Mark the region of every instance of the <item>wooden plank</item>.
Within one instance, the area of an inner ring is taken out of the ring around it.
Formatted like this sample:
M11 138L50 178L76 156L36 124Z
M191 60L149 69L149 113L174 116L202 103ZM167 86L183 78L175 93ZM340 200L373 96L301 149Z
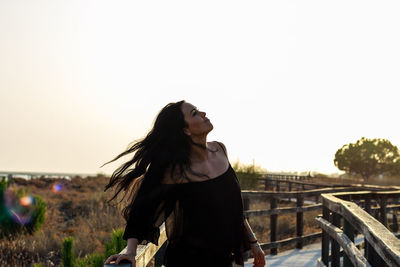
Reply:
M316 210L318 210L322 208L322 204L313 204L315 205L310 205L301 207L283 208L272 209L266 210L252 210L244 211L245 216L247 217L266 216L275 215L279 215L291 213L304 212Z
M369 264L362 254L357 248L353 242L345 235L341 229L335 226L331 223L328 221L320 217L317 217L316 220L319 226L331 236L343 249L350 259L354 266L370 266Z
M157 246L151 243L149 243L146 245L138 245L137 251L136 252L137 254L135 258L136 260L136 267L146 267L162 245L166 242L167 238L165 226L163 223L160 227L160 236L158 242L159 245ZM129 267L132 265L129 263L124 263L117 266L124 267ZM122 254L126 253L127 247L126 247L118 254ZM104 265L104 267L114 267L117 265L109 264L108 265Z
M327 187L336 187L351 186L351 183L350 185L342 184L323 183L306 182L302 181L290 180L285 180L274 178L258 178L258 179L263 181L267 180L272 181L279 181L283 183L303 184L306 185L314 186Z
M364 186L364 190L365 188L374 189L370 191L362 190L358 190L358 192L351 193L347 192L343 192L335 194L335 196L341 198L341 196L347 195L351 194L352 199L355 200L360 200L365 199L365 194L370 194L372 200L373 199L381 199L383 196L387 198L394 198L399 197L400 191L396 188L398 187L388 188L384 188L384 189L389 191L376 191L381 189L373 187L367 186L369 187Z
M353 227L363 234L369 243L385 262L391 266L400 266L400 241L385 227L381 223L355 204L351 202L345 201L338 198L333 194L322 194L323 200L323 205L327 207L332 211L338 213L351 223Z
M305 242L309 240L313 240L322 236L322 232L316 232L318 233L314 233L300 237L294 237L281 240L274 242L265 243L261 244L261 246L263 250L267 250L273 248L277 248L281 247L285 245L296 243L300 240L302 240Z
M273 197L278 198L297 198L297 195L301 194L305 197L307 197L319 195L324 193L351 192L358 191L364 188L354 187L340 187L338 188L331 188L315 189L303 191L285 192L260 191L247 190L243 190L242 193L242 197L247 196L252 199L262 200L263 199L269 199Z

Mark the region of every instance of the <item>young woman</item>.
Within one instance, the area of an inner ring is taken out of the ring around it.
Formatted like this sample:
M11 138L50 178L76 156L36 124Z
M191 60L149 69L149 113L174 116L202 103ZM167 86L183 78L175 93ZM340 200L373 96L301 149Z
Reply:
M243 253L251 249L254 257L254 267L265 266L265 256L256 238L243 214L243 208L240 187L235 173L228 160L225 146L218 142L207 142L207 135L214 128L205 112L201 112L193 105L184 101L175 103L170 103L161 110L156 119L153 127L146 137L133 145L110 162L130 153L134 153L133 158L118 168L113 174L105 190L117 186L113 200L122 190L129 195L130 204L122 211L127 222L123 238L128 242L127 254L111 255L104 264L108 264L114 260L116 265L122 260L129 260L134 267L137 245L151 242L158 245L159 227L164 221L168 239L164 260L165 267L225 267L232 266L232 262L243 265Z

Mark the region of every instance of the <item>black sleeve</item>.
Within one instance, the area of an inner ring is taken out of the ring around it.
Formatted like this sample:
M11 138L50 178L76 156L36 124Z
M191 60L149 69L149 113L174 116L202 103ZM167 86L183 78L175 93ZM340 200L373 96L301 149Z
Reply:
M164 184L147 182L144 180L138 191L136 198L130 206L129 215L125 229L123 239L134 238L138 239L138 244L146 244L149 242L158 245L158 239L160 234L159 229L160 225L165 221L173 208L175 202L174 191L177 185L169 184Z

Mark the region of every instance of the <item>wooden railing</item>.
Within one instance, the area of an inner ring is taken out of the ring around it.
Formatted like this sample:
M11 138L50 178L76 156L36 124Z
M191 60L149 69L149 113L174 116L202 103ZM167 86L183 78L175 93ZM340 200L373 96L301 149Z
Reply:
M264 191L293 191L306 190L306 186L309 189L325 188L330 187L342 187L353 186L350 184L346 185L342 184L324 183L320 183L316 182L292 179L289 179L277 177L266 176L257 180L264 183Z
M143 267L150 266L149 264L167 240L166 230L164 224L162 224L160 228L160 236L158 241L159 245L158 246L151 243L149 243L146 245L139 245L136 252L137 253L135 258L136 260L136 267ZM117 266L126 267L130 267L131 265L130 263L126 263L122 262ZM153 261L155 266L161 266L161 262L159 262ZM109 264L108 265L104 265L104 267L114 267L117 265ZM127 247L126 247L118 254L124 254L126 251Z
M318 202L319 196L324 193L343 192L365 190L363 187L339 187L337 188L332 188L316 189L304 191L284 192L245 191L242 191L242 194L244 202L245 216L248 218L256 216L270 216L270 242L261 244L262 249L266 250L270 249L271 254L275 256L278 252L277 249L285 245L292 244L296 244L296 248L301 249L306 241L315 239L322 236L322 232L317 232L304 235L304 212L322 209L322 204ZM278 225L278 215L288 214L289 213L296 213L296 236L277 241ZM261 201L270 202L270 209L262 210L249 210L251 200L252 201ZM284 199L292 199L292 198L296 200L296 207L278 207L279 200ZM305 205L304 201L306 198L317 200L312 204Z
M270 250L271 254L276 255L280 247L290 244L296 244L296 248L302 249L303 243L323 236L323 232L315 232L304 236L304 220L303 216L304 212L322 209L323 205L319 201L321 194L325 195L334 193L341 194L340 192L344 192L356 195L356 191L367 190L371 192L384 189L388 190L395 189L390 187L370 186L362 186L357 184L349 186L297 191L276 192L272 191L257 191L243 190L242 195L244 207L244 213L247 218L259 216L270 216L270 242L260 244L263 250ZM167 239L164 227L159 229L161 233L158 247L150 243L145 246L139 246L137 251L136 262L136 267L144 267L148 265L153 257L163 258L162 252L157 250L164 244ZM278 226L278 215L290 213L296 213L296 235L292 237L281 240L277 240ZM261 200L270 204L270 209L262 210L250 210L251 202ZM323 185L300 181L289 181L278 180L283 183L295 183L301 187L292 188L288 187L289 190L298 190L304 188L302 184L313 187L319 187ZM287 200L296 199L296 207L278 207L279 200ZM306 199L314 201L312 204L305 205ZM159 262L155 262L155 266L161 266ZM371 210L373 212L377 209L372 207ZM269 182L274 179L268 178ZM111 267L115 265L109 265L106 267ZM129 264L124 266L130 266Z
M286 174L282 174L268 173L267 172L266 177L269 178L284 180L299 180L297 181L311 180L312 178L312 176L310 175L298 175Z
M303 215L304 212L310 211L322 208L322 204L318 204L304 205L304 199L307 197L319 197L321 193L328 193L354 190L360 190L360 188L328 188L324 189L317 189L305 191L285 192L244 191L242 191L242 195L245 209L244 213L247 218L258 216L270 216L270 220L271 234L270 238L271 242L261 244L262 249L266 250L270 249L272 254L277 254L277 250L278 248L288 244L295 243L297 248L302 248L304 242L320 237L322 236L322 232L313 233L308 235L303 235L303 230L304 226ZM296 235L297 236L282 240L277 240L278 222L278 214L296 213L296 224L297 228ZM158 250L164 243L167 239L164 228L160 228L161 234L158 247L150 243L147 245L138 247L136 259L137 262L136 267L144 267L148 265L151 260L156 254ZM270 209L266 210L250 210L251 201L261 201L259 200L270 202ZM295 198L297 202L296 207L278 207L279 199ZM113 265L108 265L108 267L115 266ZM119 253L124 253L124 250Z
M396 215L396 210L400 209L398 202L400 195L400 190L396 191L379 191L347 192L326 194L322 194L323 204L323 212L322 217L317 217L317 222L323 230L322 239L322 249L321 257L318 261L319 266L330 266L335 267L341 265L341 255L343 255L343 262L344 266L400 266L400 240L387 227L387 216L389 211L393 211L393 221L392 230L398 231L398 227ZM354 243L355 232L357 232L364 236L364 252L358 249ZM343 220L343 228L341 228L341 220ZM331 250L330 256L329 249Z

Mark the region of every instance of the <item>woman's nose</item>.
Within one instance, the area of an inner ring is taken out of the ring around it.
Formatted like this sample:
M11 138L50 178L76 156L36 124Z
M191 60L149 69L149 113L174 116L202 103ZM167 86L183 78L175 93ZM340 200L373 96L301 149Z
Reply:
M206 112L203 112L202 110L201 114L204 118L206 116Z

